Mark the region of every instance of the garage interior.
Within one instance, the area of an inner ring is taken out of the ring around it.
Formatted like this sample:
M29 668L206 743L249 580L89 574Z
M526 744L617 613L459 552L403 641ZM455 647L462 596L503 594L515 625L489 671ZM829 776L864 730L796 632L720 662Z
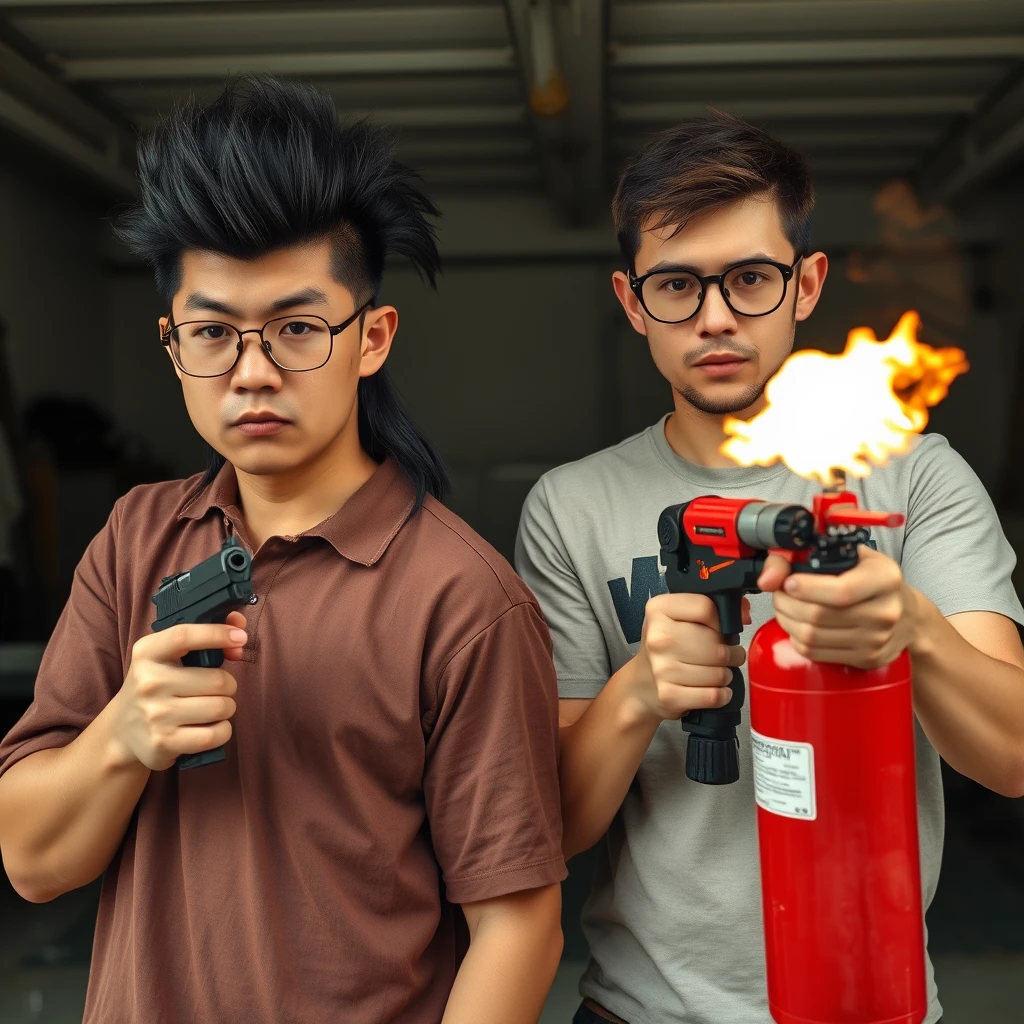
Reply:
M337 0L36 0L0 4L0 422L12 455L21 510L11 522L15 603L6 610L0 636L0 733L13 724L30 701L34 671L86 542L100 529L115 499L136 483L194 474L202 465L202 445L187 419L178 385L155 338L162 307L150 274L112 238L108 220L135 192L134 139L187 94L212 99L229 75L267 72L311 82L331 92L342 118L370 117L397 130L400 157L421 171L427 191L443 211L438 233L446 270L435 294L400 262L388 269L382 298L400 309L401 325L389 368L415 419L442 451L454 479L451 507L510 559L522 501L540 473L641 431L670 408L672 397L614 299L609 278L620 262L607 208L617 173L650 134L714 107L754 122L809 155L818 186L813 243L829 255L831 268L821 304L797 335L798 346L839 352L850 329L864 324L884 338L907 308L920 311L928 344L961 346L972 364L928 424L965 457L991 493L1011 544L1024 544L1024 49L1022 0ZM1024 804L994 796L949 770L944 874L927 923L946 1024L995 1024L1019 1019L1024 995ZM97 891L94 885L38 907L22 901L0 878L0 1024L80 1021ZM570 1021L585 944L577 923L591 863L585 854L574 861L565 892L565 960L544 1022ZM568 104L560 113L537 110L536 79L553 60L565 82Z

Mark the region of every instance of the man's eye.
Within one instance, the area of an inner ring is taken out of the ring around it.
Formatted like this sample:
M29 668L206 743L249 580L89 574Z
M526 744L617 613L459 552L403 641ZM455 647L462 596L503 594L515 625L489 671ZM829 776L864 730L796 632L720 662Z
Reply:
M685 290L690 287L691 283L688 279L670 279L663 283L662 287L671 292L677 292Z
M746 271L740 275L739 283L744 286L749 287L755 286L766 280L764 275L755 271Z
M224 340L228 334L227 328L222 325L215 324L211 324L200 328L197 333L200 338L213 341L220 340Z
M281 333L286 336L293 337L301 337L312 332L313 328L310 324L302 322L291 322L284 325Z

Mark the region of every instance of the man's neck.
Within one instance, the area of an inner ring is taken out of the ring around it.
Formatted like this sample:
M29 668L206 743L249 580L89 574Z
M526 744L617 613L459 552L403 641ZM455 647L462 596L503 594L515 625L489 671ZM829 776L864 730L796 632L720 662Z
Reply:
M341 439L311 463L283 474L263 475L249 474L236 470L239 498L247 533L255 552L271 536L297 536L317 525L335 513L377 470L378 464L360 447L357 436L350 440Z
M697 409L679 395L674 393L674 411L669 417L664 428L667 441L675 453L690 463L713 468L735 468L736 463L720 451L720 447L727 438L723 426L726 416L706 413ZM748 419L760 411L764 404L763 395L750 408L731 414L740 419Z

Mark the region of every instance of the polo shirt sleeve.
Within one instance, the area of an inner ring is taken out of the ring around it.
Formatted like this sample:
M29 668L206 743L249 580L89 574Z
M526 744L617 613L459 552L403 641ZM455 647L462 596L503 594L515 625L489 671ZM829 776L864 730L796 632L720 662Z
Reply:
M513 605L461 647L446 663L439 678L433 724L427 743L424 794L435 853L443 873L449 901L466 904L560 882L566 874L561 848L561 820L558 776L557 689L546 626L534 602L526 601Z
M33 702L0 744L0 776L18 761L39 750L65 746L78 736L110 701L124 681L115 599L115 560L117 532L123 505L119 500L102 531L90 543L75 572L71 592L42 658L35 682Z

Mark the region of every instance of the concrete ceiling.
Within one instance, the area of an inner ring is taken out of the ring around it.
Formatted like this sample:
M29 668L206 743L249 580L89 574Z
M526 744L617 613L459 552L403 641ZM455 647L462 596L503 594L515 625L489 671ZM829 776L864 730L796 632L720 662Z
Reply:
M150 124L187 92L213 97L228 73L271 72L300 77L330 90L343 116L369 114L400 129L402 155L422 170L432 190L545 193L563 223L584 223L605 206L616 171L650 134L711 105L754 121L808 153L819 179L875 182L909 174L930 197L956 200L1024 154L1024 0L580 0L364 0L356 2L305 0L41 0L0 2L0 131L30 139L116 191L131 190L132 133ZM570 102L563 113L549 117L533 113L529 99L534 59L529 8L549 2L558 55Z

